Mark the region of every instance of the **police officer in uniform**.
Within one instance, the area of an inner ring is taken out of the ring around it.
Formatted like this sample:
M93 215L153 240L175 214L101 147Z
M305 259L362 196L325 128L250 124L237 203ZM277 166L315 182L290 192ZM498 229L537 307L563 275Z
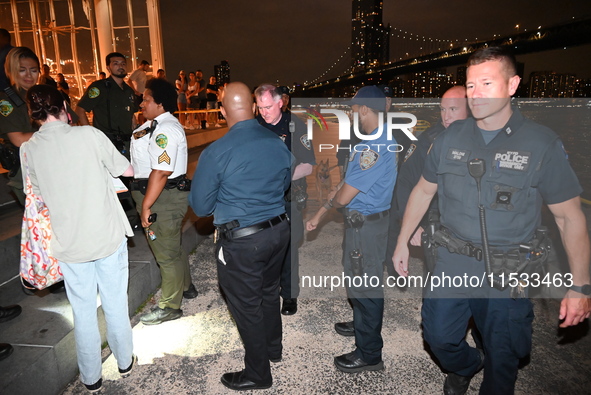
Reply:
M311 174L316 162L312 143L308 138L306 126L288 110L283 113L282 108L283 103L281 90L276 86L269 84L262 84L254 91L259 114L256 118L260 124L273 132L281 138L295 158L295 167L290 190L286 196L286 210L290 217L292 237L281 275L281 295L283 302L281 313L285 315L294 315L297 311L297 298L299 294L299 267L298 248L303 238L303 220L302 211L305 206L307 198L307 185L305 177Z
M405 154L401 163L399 161L399 170L393 198L393 208L397 212L396 219L397 223L394 227L391 223L388 241L387 255L389 263L394 252L400 228L399 222L402 218L411 191L420 179L429 148L435 139L455 121L466 119L469 114L465 86L454 86L446 91L442 97L440 108L441 121L421 134L417 141L413 141ZM422 234L430 222L438 221L439 215L435 197L432 202L428 213L421 222L411 241L411 245L420 246Z
M186 139L183 127L172 114L176 109L177 94L174 87L167 80L153 79L148 81L141 106L144 115L148 120L134 132L131 144L132 162L135 178L131 185L132 195L136 203L142 225L147 230L148 242L160 267L162 296L155 309L139 318L144 324L153 325L180 318L182 314L180 307L182 298L193 298L197 296L197 291L191 281L188 257L181 245L182 231L182 222L188 207L188 193L190 182L186 177L188 152Z
M227 120L229 129L226 135L206 148L201 155L193 180L199 187L191 190L190 204L196 214L203 217L213 214L218 237L215 251L220 286L226 297L229 309L235 321L245 348L245 369L237 372L225 373L220 380L226 387L235 390L264 389L272 386L270 362L280 362L282 357L282 334L279 292L280 269L289 245L290 231L284 203L284 193L290 185L291 172L291 155L285 145L272 133L258 124L253 115L254 107L250 90L243 83L235 82L227 85L222 98L222 113Z
M76 112L79 116L81 125L90 125L86 112L93 111L93 126L103 131L115 145L117 149L129 159L129 146L135 120L134 114L137 110L134 90L123 80L127 76L125 55L114 52L106 55L106 63L110 76L105 79L95 81L90 85L77 105Z
M394 237L394 244L400 229L399 218L396 208L396 197L393 192L392 197L389 219L388 234L388 245L384 261L384 264L387 268L390 275L396 274L390 262L394 250L393 246L390 251L390 239ZM344 172L347 167L347 163L349 159L347 148L352 147L361 142L361 140L357 135L353 133L353 125L351 125L351 140L344 140L340 142L337 157L338 164L341 169L341 175L344 176ZM398 169L404 160L404 153L409 149L412 141L406 133L398 128L391 130L394 139L398 145L396 148L397 164ZM342 322L336 323L334 327L336 332L343 336L355 336L355 330L353 321ZM379 85L378 88L383 92L386 97L386 103L385 110L386 114L390 109L392 104L392 89L387 85ZM408 122L408 119L393 119L393 123L399 123L403 124Z
M381 333L384 303L382 283L384 258L388 231L390 202L397 173L396 154L395 150L386 148L396 144L396 140L388 140L379 113L383 114L386 103L384 93L375 86L367 86L360 89L349 103L352 107L352 111L358 113L363 133L369 135L376 135L381 124L382 134L376 139L362 140L352 151L342 187L329 195L329 199L306 225L308 231L314 230L322 217L331 207L345 207L345 234L343 256L344 274L352 280L347 286L348 295L353 306L354 331L356 350L334 358L334 363L339 370L350 373L368 370L383 370L382 352L383 344Z
M575 325L588 318L591 310L589 269L590 249L585 217L580 206L581 187L566 158L561 142L554 132L523 117L517 108L511 106L511 98L519 84L514 57L503 48L489 47L475 52L468 61L466 86L469 105L474 118L457 121L435 140L427 158L423 175L410 196L393 260L397 273L408 276L408 242L434 195L438 191L442 225L445 230L432 278L441 276L487 278L482 286L467 284L428 289L423 304L422 313L424 337L440 364L448 373L444 386L444 394L465 394L474 374L484 366L484 377L480 390L480 394L513 394L519 360L530 353L533 310L522 283L513 283L514 287L499 283L502 272L506 280L516 263L527 262L532 265L538 244L531 240L538 237L536 230L540 223L542 199L546 202L557 222L570 263L572 284L565 275L564 284L573 285L562 301L559 317L562 321L561 327ZM467 324L471 316L483 339L483 350L470 347L464 338Z
M0 91L0 137L3 141L0 153L3 167L9 171L9 184L19 201L24 207L25 195L23 191L23 184L18 151L18 147L30 138L36 130L30 118L25 100L27 90L36 84L40 73L38 56L27 47L17 47L10 50L6 58L6 73L12 85Z

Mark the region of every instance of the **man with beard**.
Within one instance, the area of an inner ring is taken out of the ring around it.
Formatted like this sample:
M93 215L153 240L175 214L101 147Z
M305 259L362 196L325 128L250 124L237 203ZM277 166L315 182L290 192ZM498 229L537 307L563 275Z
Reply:
M131 135L134 128L134 114L137 110L134 90L123 80L127 76L125 55L115 52L106 55L107 70L111 73L107 79L95 81L91 84L78 104L76 110L81 125L90 125L86 112L93 111L93 126L104 132L118 149L122 153L129 159L129 147Z

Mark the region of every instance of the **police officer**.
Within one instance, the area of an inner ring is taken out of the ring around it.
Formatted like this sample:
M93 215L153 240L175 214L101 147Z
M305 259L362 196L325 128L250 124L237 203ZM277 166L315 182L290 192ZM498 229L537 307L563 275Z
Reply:
M23 191L23 184L18 151L18 147L30 138L36 130L31 121L25 99L27 90L36 84L40 73L39 60L35 53L27 47L15 47L8 52L6 59L6 73L12 85L0 91L0 137L3 141L0 153L3 167L9 171L9 184L20 202L24 207L25 195Z
M115 145L117 149L129 158L129 146L135 120L134 114L137 110L134 90L124 80L127 74L126 67L126 59L124 55L115 51L106 56L107 70L111 73L108 78L96 81L91 84L78 104L75 110L80 119L80 125L90 125L86 112L93 111L93 126L103 131Z
M156 307L139 319L146 325L153 325L180 318L182 314L180 307L182 298L193 298L197 296L197 291L191 281L188 257L181 246L182 230L182 222L188 207L188 192L190 183L186 176L188 152L184 129L172 113L176 110L176 92L174 86L162 79L153 79L148 81L141 106L144 115L148 120L134 132L131 144L132 162L135 178L131 185L132 195L136 203L142 225L147 231L148 241L160 268L162 296Z
M286 196L286 210L290 217L292 238L281 275L281 295L283 302L281 313L285 315L294 315L297 311L297 298L299 294L299 267L298 248L303 238L303 220L302 211L305 206L307 198L307 185L305 177L311 174L313 167L316 163L312 142L308 139L307 130L304 123L288 111L282 112L283 103L281 90L272 84L262 84L255 91L256 104L259 111L257 119L260 124L273 132L281 138L295 158L291 189Z
M437 249L438 258L432 278L444 275L456 278L465 276L492 279L496 281L476 288L464 283L459 287L448 286L426 291L422 312L424 338L443 368L449 372L444 384L444 394L465 394L473 375L484 366L484 377L480 394L513 394L519 360L530 353L533 310L521 287L503 287L498 284L499 272L490 272L490 259L477 259L488 245L495 246L491 253L503 261L499 268L504 273L520 253L519 246L529 251L541 216L540 210L543 198L556 219L569 260L573 285L562 301L559 318L563 321L561 327L575 325L588 318L591 310L589 267L590 251L585 219L580 207L581 187L567 160L560 140L552 131L523 117L517 108L511 106L511 98L519 84L514 57L503 48L489 47L475 52L468 61L466 86L469 105L474 118L457 121L435 140L427 158L423 175L410 196L393 260L397 273L408 276L408 241L426 210L433 195L438 192L442 224L447 230L446 243L461 246L450 251L442 246ZM464 338L467 324L471 316L483 338L483 350L470 347ZM481 235L481 211L486 217L487 239Z
M222 113L227 120L229 129L226 135L206 148L201 155L193 180L199 187L191 190L190 205L198 216L207 216L213 214L218 238L215 252L220 286L224 293L231 313L235 321L245 348L245 370L224 374L220 380L227 387L234 390L262 389L271 387L272 379L269 362L280 362L282 357L282 338L281 315L279 311L279 281L281 268L289 243L290 231L283 196L290 184L291 155L285 145L272 133L258 124L253 115L254 107L250 90L243 83L235 82L227 85L222 98Z
M396 140L387 140L387 133L382 133L378 138L363 140L352 151L342 187L329 195L329 199L306 225L308 231L314 230L322 217L331 207L345 207L345 234L343 256L344 274L352 280L347 285L348 295L353 306L354 329L356 350L334 358L334 363L339 370L350 373L368 370L383 370L382 351L383 343L381 332L384 304L382 283L383 265L386 248L390 204L397 172L396 152L384 148L392 144L396 144ZM378 114L384 112L386 102L383 92L375 86L367 86L360 89L349 103L353 111L358 113L363 133L369 135L376 135L382 122ZM387 128L383 124L382 131Z
M396 208L396 197L394 193L392 195L391 208L389 217L388 236L388 246L383 264L387 267L389 274L394 274L393 268L390 262L394 250L394 246L389 250L390 244L394 244L400 229L399 218ZM341 170L342 177L348 161L347 151L346 147L352 147L361 142L361 140L357 135L353 133L353 125L351 125L351 139L340 141L337 157L338 164ZM396 147L397 167L400 168L404 158L404 154L411 145L411 139L400 129L392 129L392 135L398 146ZM336 332L343 336L355 336L354 321L337 322L334 327ZM386 97L386 102L385 111L388 112L392 104L392 89L387 85L379 85L378 88L383 92ZM407 123L408 119L394 119L394 123ZM390 238L394 238L394 242L390 243Z
M454 121L466 119L469 113L465 87L461 86L454 86L445 92L440 103L440 109L441 121L421 134L416 141L412 142L405 154L400 156L404 159L399 164L399 170L393 198L393 207L397 214L390 219L396 218L396 224L391 223L388 241L387 256L389 263L393 254L400 229L399 222L402 218L410 193L421 177L425 161L429 148L437 136L449 127ZM411 245L421 246L421 236L429 221L427 214L411 240ZM432 214L433 221L439 217L435 197L430 206L430 210L434 210Z

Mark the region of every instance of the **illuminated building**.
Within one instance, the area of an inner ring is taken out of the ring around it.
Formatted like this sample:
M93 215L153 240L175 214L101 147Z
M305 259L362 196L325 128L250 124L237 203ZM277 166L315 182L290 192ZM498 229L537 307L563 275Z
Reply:
M228 61L224 60L222 60L220 64L214 66L214 75L216 76L217 84L219 85L223 85L230 82L230 67Z
M576 76L573 74L562 74L549 71L538 71L530 73L529 91L531 97L543 98L570 98L575 97L576 86L575 88Z
M386 27L382 24L383 2L378 0L352 0L352 42L351 46L352 66L353 71L356 71L387 63L389 59L389 38L391 29L390 26Z

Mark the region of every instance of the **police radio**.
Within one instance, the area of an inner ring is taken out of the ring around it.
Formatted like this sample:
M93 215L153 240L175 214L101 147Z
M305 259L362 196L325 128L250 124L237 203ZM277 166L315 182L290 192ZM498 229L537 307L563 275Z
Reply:
M499 281L492 273L491 264L491 256L488 241L485 213L484 207L481 201L481 180L486 171L485 160L476 158L469 161L468 166L469 174L476 180L478 192L478 203L481 233L483 258L485 263L485 268L489 285L497 289L502 290L507 287Z

